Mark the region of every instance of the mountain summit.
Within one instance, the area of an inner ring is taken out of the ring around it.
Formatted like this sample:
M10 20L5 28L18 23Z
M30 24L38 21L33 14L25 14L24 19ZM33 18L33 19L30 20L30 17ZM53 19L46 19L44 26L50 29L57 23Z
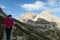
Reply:
M23 13L21 16L20 18L19 16L19 20L22 22L27 22L28 19L33 20L36 16L37 15L31 12L26 12L27 13Z
M42 18L48 21L55 22L60 22L60 19L59 19L53 15L52 14L50 10L46 10L44 11L40 14L38 14L34 20L35 21L37 21L38 18Z
M38 14L34 20L35 21L37 21L38 18L42 18L48 20L50 20L52 16L51 13L51 11L50 10L46 10L42 12L43 13Z

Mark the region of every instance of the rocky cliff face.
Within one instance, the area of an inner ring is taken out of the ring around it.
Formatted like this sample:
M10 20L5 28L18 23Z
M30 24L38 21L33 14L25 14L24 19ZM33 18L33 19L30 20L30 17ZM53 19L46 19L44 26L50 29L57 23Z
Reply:
M27 19L27 22L24 23L31 26L30 27L31 30L32 31L36 34L40 36L40 39L37 40L59 40L59 38L60 38L58 34L58 30L60 30L60 29L57 28L60 28L60 25L59 27L60 20L56 17L52 15L50 10L47 10L38 15L36 15L36 17L31 19ZM23 18L22 15L21 17ZM31 14L31 16L32 16L32 15ZM27 18L28 18L28 17L27 16ZM24 18L24 20L25 20L25 19ZM28 25L28 27L29 27L29 26ZM33 32L31 32L31 33L32 33Z
M50 39L51 40L58 40L59 38L57 34L58 31L56 25L57 27L57 24L53 22L50 22L44 19L39 18L38 21L34 21L36 22L32 21L33 22L30 21L29 20L28 24L35 27L35 28L30 27L39 33L40 33L44 34L42 35ZM48 40L47 38L46 40Z

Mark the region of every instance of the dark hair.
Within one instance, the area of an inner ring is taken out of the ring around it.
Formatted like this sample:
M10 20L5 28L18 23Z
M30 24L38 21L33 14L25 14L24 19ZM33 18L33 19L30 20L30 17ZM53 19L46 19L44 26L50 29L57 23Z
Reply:
M12 15L8 15L7 17L12 17Z

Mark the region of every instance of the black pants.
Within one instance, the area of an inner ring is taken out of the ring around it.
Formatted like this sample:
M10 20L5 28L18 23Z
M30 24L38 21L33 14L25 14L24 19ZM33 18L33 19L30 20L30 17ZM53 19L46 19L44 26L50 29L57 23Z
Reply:
M6 39L9 40L10 40L10 38L12 27L8 28L6 28Z

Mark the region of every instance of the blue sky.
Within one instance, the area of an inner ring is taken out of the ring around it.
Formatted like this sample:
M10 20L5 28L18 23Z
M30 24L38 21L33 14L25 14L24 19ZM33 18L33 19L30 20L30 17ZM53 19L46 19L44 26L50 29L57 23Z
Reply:
M33 12L38 14L48 9L49 10L51 10L53 15L58 16L56 17L60 18L60 0L0 0L0 6L7 15L10 14L15 18L18 19L18 18L22 13L29 12Z

